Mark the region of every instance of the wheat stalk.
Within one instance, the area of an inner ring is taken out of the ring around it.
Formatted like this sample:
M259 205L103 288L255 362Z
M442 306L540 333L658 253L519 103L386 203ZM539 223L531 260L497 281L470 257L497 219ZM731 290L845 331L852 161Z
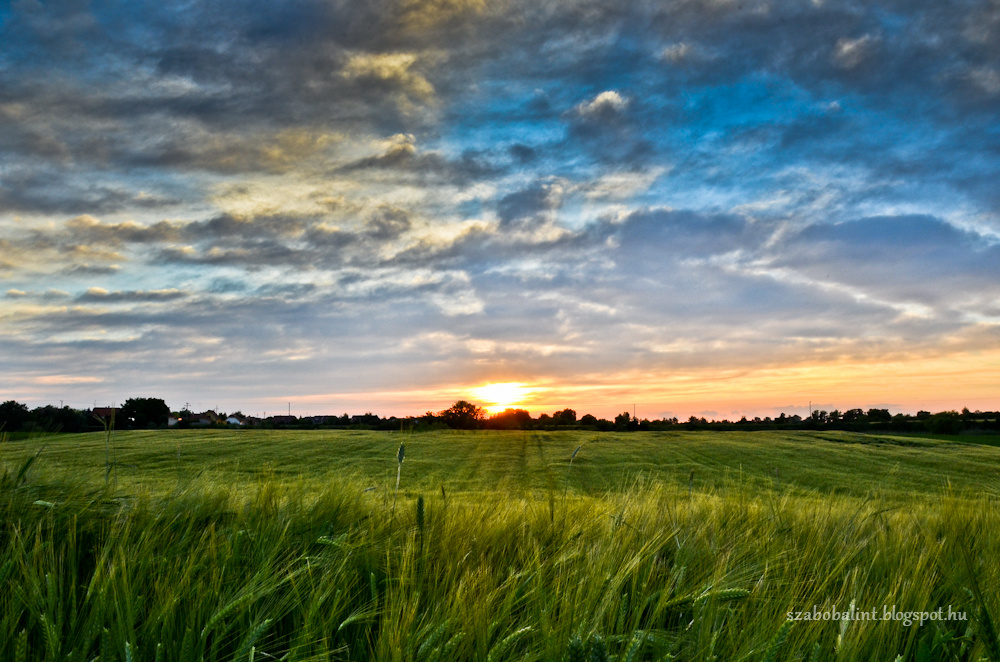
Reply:
M389 532L391 537L391 528L398 495L401 476L401 470L402 464L405 458L405 444L401 443L397 452L397 477L393 500L390 517L390 528Z

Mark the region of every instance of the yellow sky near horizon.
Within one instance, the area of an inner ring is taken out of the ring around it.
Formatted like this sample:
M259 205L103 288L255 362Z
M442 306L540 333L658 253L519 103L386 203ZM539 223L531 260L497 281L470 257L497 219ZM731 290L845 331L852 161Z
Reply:
M842 361L758 369L677 371L668 375L653 373L624 373L573 384L560 384L553 379L507 379L431 389L392 391L365 394L335 393L318 394L293 399L293 403L308 401L313 411L324 402L363 401L386 415L415 415L440 410L460 399L470 400L495 414L507 407L525 408L534 416L568 408L606 418L635 407L639 417L659 418L668 414L682 418L709 412L721 419L747 415L808 414L808 407L845 410L855 408L889 407L893 412L915 413L923 408L932 412L965 408L991 411L1000 409L1000 348L994 350L894 361Z

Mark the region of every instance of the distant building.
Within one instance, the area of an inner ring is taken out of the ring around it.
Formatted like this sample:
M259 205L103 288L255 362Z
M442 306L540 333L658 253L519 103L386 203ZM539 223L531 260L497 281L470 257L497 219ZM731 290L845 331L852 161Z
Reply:
M215 411L209 410L205 412L192 414L190 421L192 425L207 426L216 424L221 420Z
M246 425L246 417L238 415L231 415L225 420L225 424L237 426L242 426Z
M113 407L98 407L91 410L93 416L100 419L103 423L108 424L120 417L121 412L121 408Z

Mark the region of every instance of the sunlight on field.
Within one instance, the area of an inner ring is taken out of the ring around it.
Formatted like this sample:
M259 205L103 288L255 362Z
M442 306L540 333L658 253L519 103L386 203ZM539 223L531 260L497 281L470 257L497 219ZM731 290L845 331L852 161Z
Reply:
M994 488L1000 449L975 443L840 432L725 433L455 432L152 430L116 434L57 435L0 444L0 573L9 590L0 602L0 660L159 660L179 662L280 659L305 662L339 660L560 662L564 660L977 660L1000 648L996 633L1000 509ZM918 621L884 617L891 613L960 614L961 618ZM801 616L838 612L835 622ZM405 440L406 462L399 464L398 445ZM847 618L855 610L878 618Z

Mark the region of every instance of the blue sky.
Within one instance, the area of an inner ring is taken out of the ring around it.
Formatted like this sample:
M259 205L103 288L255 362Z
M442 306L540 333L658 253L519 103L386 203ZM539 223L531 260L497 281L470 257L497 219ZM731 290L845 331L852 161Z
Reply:
M659 3L474 1L145 3L20 0L0 7L0 188L0 399L87 406L146 396L252 413L291 407L299 413L415 413L442 408L486 382L522 382L535 412L567 406L608 416L636 403L646 416L802 412L809 406L1000 409L1000 117L1000 2L767 2L712 0Z

